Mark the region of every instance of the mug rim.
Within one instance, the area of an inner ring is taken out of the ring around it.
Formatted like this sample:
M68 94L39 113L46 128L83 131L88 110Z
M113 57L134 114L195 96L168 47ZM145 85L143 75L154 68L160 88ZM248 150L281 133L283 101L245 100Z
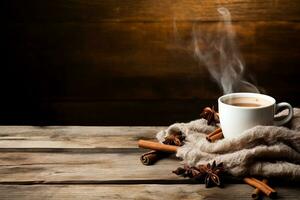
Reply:
M223 95L222 96L218 98L218 103L227 106L234 108L241 109L260 109L269 107L274 105L275 103L276 105L276 100L272 97L264 94L256 93L244 92L240 92L238 93L231 93ZM270 102L271 103L263 106L255 107L244 107L231 105L224 102L223 103L224 99L226 99L230 97L259 97L264 99Z

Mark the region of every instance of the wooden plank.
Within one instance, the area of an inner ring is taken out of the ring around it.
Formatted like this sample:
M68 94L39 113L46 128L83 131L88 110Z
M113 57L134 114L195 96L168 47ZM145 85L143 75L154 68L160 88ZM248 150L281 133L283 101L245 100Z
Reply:
M8 150L13 151L13 149L38 148L50 151L52 147L54 152L58 149L72 149L76 150L77 148L96 149L98 152L105 151L105 148L112 148L116 149L133 148L137 149L137 141L140 139L155 139L156 133L167 128L165 127L92 127L70 126L34 127L30 126L0 126L0 151L4 151Z
M82 137L94 137L105 136L103 137L113 136L117 137L122 136L138 136L142 135L148 137L154 133L167 127L155 126L111 126L107 127L101 126L102 127L90 126L47 126L43 127L33 126L0 126L0 138L9 137L25 137L29 138L39 136L48 138L53 139L57 137L62 137L69 136L81 138Z
M0 184L6 184L10 183L17 184L70 184L75 183L80 184L95 183L99 184L108 183L180 183L190 181L174 174L171 172L181 165L179 160L175 158L170 158L159 161L156 165L150 166L146 166L142 165L139 159L141 154L135 152L130 153L126 152L104 153L82 153L84 152L74 153L71 152L67 153L41 153L37 152L33 153L6 153L2 152L0 155Z
M145 199L149 200L168 199L180 200L183 199L189 200L194 199L222 199L226 200L239 199L250 199L251 197L252 188L244 184L234 184L228 185L224 188L206 188L202 185L153 185L149 184L149 185L140 184L138 185L0 185L0 199L13 200L19 199L26 200L34 200L47 199L64 200L69 199L76 200L87 199L85 200L98 199ZM297 200L300 194L298 187L281 187L278 191L280 199Z
M7 64L11 73L6 74L2 80L5 84L1 84L2 97L0 123L5 124L71 124L94 125L168 125L176 121L187 121L198 118L201 108L216 104L216 99L222 94L217 85L211 78L203 65L198 65L193 56L191 41L191 35L193 23L177 23L178 37L175 37L172 23L91 23L87 24L69 23L44 25L35 24L11 26L10 44L8 48L10 62ZM299 106L300 96L298 85L299 47L300 39L298 35L300 28L299 23L285 22L240 22L234 24L242 51L246 62L247 74L251 74L256 78L258 85L268 94L275 97L279 101L288 101L294 106ZM213 34L218 24L214 23L204 23L199 26L200 30ZM285 70L280 70L283 65Z
M1 150L0 159L0 183L36 184L55 183L120 183L118 182L129 183L156 182L160 183L166 181L182 181L182 179L171 173L180 164L179 160L174 157L162 160L152 167L142 165L139 159L141 154L148 150L139 151L137 145L137 140L143 138L153 138L157 132L166 127L63 127L41 127L19 126L2 126L0 129L0 146Z
M188 185L185 183L195 183L190 180L179 177L170 172L181 165L179 160L173 157L159 161L155 166L145 166L140 163L139 158L141 154L134 149L132 152L124 151L120 148L113 149L117 144L109 141L112 140L122 143L122 133L130 140L134 137L137 139L144 137L153 137L153 132L166 127L47 127L11 126L2 126L0 129L0 138L5 140L20 141L31 139L33 146L28 146L24 148L40 150L34 146L34 142L42 140L45 141L44 146L50 145L46 142L58 141L63 140L67 142L72 141L76 146L76 143L87 145L90 149L94 148L93 143L89 138L98 138L102 136L103 140L112 150L112 152L86 152L82 151L74 152L56 152L55 149L67 149L64 144L57 145L57 148L50 148L54 152L1 152L0 157L0 199L38 199L42 198L63 199L69 198L72 199L93 199L97 198L106 199L113 199L117 198L126 199L145 197L152 199L157 199L163 197L175 199L214 198L225 197L222 199L238 199L249 198L252 188L244 184L231 185L231 184L226 185L224 189L217 188L207 189L202 185ZM298 196L299 190L299 186L291 187L284 186L277 187L280 198L294 199ZM13 144L12 146L2 149L14 148ZM123 150L126 150L128 143ZM107 140L104 138L112 138Z
M219 20L219 15L217 11L218 7L223 6L229 9L232 14L233 20L299 20L300 3L296 0L243 0L218 1L204 0L199 1L195 0L182 0L178 1L168 0L146 0L142 1L136 0L95 0L91 1L75 0L64 1L54 0L43 1L33 0L6 0L4 5L6 5L6 14L11 21L57 21L62 22L69 21L110 21L125 22L132 21L159 21L188 20L215 21Z

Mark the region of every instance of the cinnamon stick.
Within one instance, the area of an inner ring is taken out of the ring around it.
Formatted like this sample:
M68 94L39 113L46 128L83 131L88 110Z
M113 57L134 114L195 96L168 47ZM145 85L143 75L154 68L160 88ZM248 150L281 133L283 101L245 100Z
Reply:
M213 142L219 139L223 138L222 129L220 128L218 128L211 133L206 136L206 138L209 142Z
M244 182L252 186L257 188L269 197L272 198L274 198L277 194L277 192L272 188L266 184L261 181L258 180L254 178L243 178Z
M253 189L255 190L253 191L251 197L252 195L252 198L256 200L259 199L262 192L261 191L259 188L255 188L257 189ZM263 179L262 182L266 184L268 184L268 180L267 179Z
M276 196L277 194L277 192L275 190L265 183L264 183L261 181L257 179L253 178L252 179L265 187L269 190L271 191L270 195L268 196L272 198Z
M167 152L162 152L154 150L152 150L148 152L143 154L140 158L140 162L141 160L142 164L147 165L152 165L159 160L170 155L171 154L165 153Z
M220 128L215 129L213 132L212 132L207 135L207 137L210 137L222 131L222 129Z
M139 140L138 142L138 146L141 148L143 148L155 150L159 151L168 152L176 153L177 151L178 146L162 144L158 142L149 141L145 140Z
M219 133L218 133L212 136L207 138L208 141L211 142L215 142L215 141L223 138L223 133L221 132Z

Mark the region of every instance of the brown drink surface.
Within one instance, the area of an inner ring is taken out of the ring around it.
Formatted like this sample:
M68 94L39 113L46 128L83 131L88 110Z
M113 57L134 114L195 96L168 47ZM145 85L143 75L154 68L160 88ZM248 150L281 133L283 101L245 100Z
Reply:
M224 103L235 106L242 107L259 107L269 105L272 103L266 100L261 98L251 97L234 97L229 99L228 99L224 101Z

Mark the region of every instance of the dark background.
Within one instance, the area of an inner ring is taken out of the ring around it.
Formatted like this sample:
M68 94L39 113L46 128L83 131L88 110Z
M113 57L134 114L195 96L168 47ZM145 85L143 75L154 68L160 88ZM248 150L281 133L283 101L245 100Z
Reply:
M166 125L178 121L186 121L198 118L202 107L216 104L217 99L222 93L218 86L210 77L206 68L198 65L191 51L192 40L191 35L193 25L197 23L203 30L214 33L219 22L218 6L222 5L230 10L242 54L247 65L246 76L252 75L257 85L279 101L288 101L294 106L300 106L300 68L300 0L235 0L225 1L197 0L4 0L4 34L2 46L1 83L0 124L23 124L46 125L54 124L85 125ZM174 34L174 21L176 21L177 34Z

